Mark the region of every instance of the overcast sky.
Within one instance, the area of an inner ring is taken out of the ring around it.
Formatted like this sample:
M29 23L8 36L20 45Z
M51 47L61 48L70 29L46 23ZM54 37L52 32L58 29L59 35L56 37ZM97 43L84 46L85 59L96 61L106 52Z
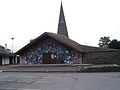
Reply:
M14 37L13 43L14 47L14 52L18 50L24 46L28 43L30 39L33 39L41 35L42 33L46 32L50 32L57 33L59 15L60 9L61 0L0 0L0 45L5 46L3 45L8 44L8 48L12 49L11 48L12 42L11 38ZM62 0L63 4L63 7L67 25L68 30L70 38L79 43L85 45L85 44L91 46L98 46L98 44L100 37L105 36L110 36L111 39L116 39L120 40L120 0Z

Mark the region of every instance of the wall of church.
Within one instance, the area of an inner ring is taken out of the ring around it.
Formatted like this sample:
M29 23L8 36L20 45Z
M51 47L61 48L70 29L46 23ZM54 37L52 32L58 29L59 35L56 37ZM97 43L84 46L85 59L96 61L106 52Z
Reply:
M66 46L51 38L49 38L44 40L42 41L41 41L38 43L34 45L29 49L24 54L20 56L20 63L33 64L42 64L43 62L43 54L48 53L53 54L55 59L55 61L56 59L58 63L60 63L71 64L69 63L73 64L71 63L77 64L82 63L82 55L79 53Z
M120 52L114 51L110 51L112 52L97 52L89 53L85 53L83 56L83 63L92 64L120 64Z

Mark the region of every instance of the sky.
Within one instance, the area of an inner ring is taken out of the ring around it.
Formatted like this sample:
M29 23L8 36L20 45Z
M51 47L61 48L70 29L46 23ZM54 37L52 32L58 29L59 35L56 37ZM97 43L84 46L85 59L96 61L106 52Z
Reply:
M60 8L61 0L0 0L0 45L5 46L6 43L9 49L12 49L12 42L11 38L14 37L13 44L13 51L15 52L19 50L21 48L28 44L31 39L35 39L36 38L45 32L50 32L57 33L58 24ZM120 40L120 0L62 0L63 7L69 36L70 38L71 39L83 45L93 46L98 47L99 39L104 36L109 36L111 40L114 39Z

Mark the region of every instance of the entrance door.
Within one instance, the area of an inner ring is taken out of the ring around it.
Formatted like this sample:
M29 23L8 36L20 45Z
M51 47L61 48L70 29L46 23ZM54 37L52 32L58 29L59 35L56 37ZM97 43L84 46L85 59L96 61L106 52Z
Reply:
M51 54L43 54L43 64L56 64L56 61L53 59L52 58Z
M0 65L2 65L2 57L0 57Z

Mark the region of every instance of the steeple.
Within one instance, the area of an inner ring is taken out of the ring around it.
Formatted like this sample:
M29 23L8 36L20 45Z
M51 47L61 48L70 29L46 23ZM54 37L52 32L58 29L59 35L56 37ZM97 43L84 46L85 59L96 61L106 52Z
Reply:
M66 35L64 36L69 37L68 34L66 23L63 9L62 3L61 1L60 13L59 18L58 29L57 34Z

